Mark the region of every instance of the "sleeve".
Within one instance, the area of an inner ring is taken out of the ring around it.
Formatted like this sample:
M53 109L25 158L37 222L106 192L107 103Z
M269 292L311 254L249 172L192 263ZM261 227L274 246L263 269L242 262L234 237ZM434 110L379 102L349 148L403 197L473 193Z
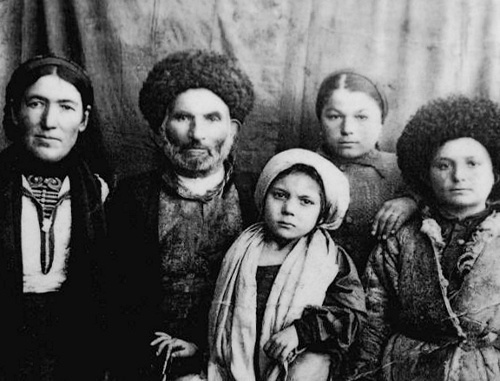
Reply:
M358 334L366 318L365 301L363 288L354 264L352 260L343 249L339 247L338 255L339 273L328 289L323 306L310 307L305 310L301 318L293 322L299 338L299 348L303 348L320 345L329 351L333 350L342 355L346 353L348 349Z
M354 352L353 367L354 379L367 380L376 380L380 369L380 363L384 348L391 333L390 316L394 316L392 312L395 309L398 275L399 245L395 236L379 244L370 255L364 277L366 288L367 323L362 332Z

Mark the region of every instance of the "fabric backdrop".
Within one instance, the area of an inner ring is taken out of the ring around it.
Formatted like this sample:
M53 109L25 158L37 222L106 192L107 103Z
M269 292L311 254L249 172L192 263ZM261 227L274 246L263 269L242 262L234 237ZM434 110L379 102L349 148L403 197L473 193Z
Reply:
M185 48L205 48L227 53L237 58L254 83L257 97L255 108L241 132L239 141L238 170L248 188L269 157L280 150L292 147L314 148L318 142L318 125L314 112L315 95L322 79L330 72L345 67L352 68L376 79L386 91L391 106L381 141L382 148L392 150L404 124L420 104L432 98L453 93L486 96L500 102L500 0L161 0L0 0L0 91L2 95L12 70L21 62L34 54L49 50L72 58L85 66L94 82L97 102L95 112L104 134L108 157L120 177L151 168L157 145L138 109L138 92L150 68L168 53ZM0 149L9 143L0 134ZM0 104L3 110L3 95Z

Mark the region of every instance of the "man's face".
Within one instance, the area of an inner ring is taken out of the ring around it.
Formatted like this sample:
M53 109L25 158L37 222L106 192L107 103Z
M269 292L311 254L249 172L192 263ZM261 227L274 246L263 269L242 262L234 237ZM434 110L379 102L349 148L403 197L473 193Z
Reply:
M18 113L13 117L23 130L23 143L26 149L38 159L48 162L58 162L66 156L75 145L79 133L85 130L87 123L88 111L84 112L81 95L73 85L54 74L50 74L40 78L26 90L21 102Z
M202 88L198 89L190 89L178 95L172 108L167 113L160 130L162 138L165 144L164 149L166 155L174 165L180 174L191 177L204 177L214 173L221 169L224 161L230 153L238 127L238 122L230 118L229 108L221 98L209 90Z

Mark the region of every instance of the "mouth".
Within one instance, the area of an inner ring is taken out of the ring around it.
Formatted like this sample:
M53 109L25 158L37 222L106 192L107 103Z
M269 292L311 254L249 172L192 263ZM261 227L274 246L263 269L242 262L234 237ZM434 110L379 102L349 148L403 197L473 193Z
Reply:
M209 151L207 148L203 147L188 147L184 149L184 151L190 154L196 155L200 155L208 153Z
M281 221L277 223L278 225L279 226L285 228L294 228L295 226L294 224L287 222Z
M42 135L35 135L35 139L36 138L43 141L61 141L61 140L55 137L48 136Z
M352 146L358 144L358 142L352 141L340 141L339 144L341 146Z
M470 191L472 190L469 188L454 188L450 190L450 192L455 193L471 192Z

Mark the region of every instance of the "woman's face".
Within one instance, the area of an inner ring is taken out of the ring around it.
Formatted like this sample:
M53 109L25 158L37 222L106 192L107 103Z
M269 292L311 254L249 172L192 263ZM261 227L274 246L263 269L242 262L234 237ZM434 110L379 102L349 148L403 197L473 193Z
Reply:
M308 175L302 172L295 172L287 175L272 183L266 195L264 211L264 220L270 232L278 239L288 241L297 239L309 233L317 224L321 211L321 187L315 180Z
M341 157L348 159L354 159L362 156L374 149L380 135L382 128L382 115L381 110L377 102L369 95L363 92L355 92L345 89L338 89L333 91L329 99L325 104L321 113L321 127L327 148L333 153Z
M472 215L485 209L487 199L492 189L494 182L494 175L492 163L489 153L483 145L473 138L459 138L445 143L438 149L430 165L430 183L437 201L444 210L460 218Z
M79 134L86 129L89 110L83 110L82 98L76 87L55 74L39 77L36 82L26 89L24 96L21 101L20 109L16 117L18 123L23 130L23 143L27 150L40 160L48 162L58 162L68 155L76 143Z

